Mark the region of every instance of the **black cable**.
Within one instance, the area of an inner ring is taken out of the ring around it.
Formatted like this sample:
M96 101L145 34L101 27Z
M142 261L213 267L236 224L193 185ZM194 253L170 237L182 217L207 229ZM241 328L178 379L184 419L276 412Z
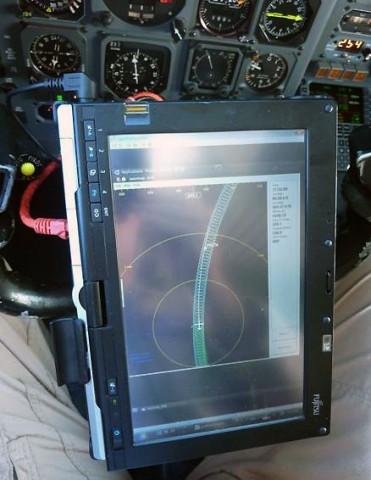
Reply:
M49 160L57 160L56 156L50 153L20 119L12 106L12 98L17 95L34 90L44 88L57 91L75 91L77 95L76 98L81 102L94 101L96 94L96 84L88 78L84 73L72 73L70 74L66 74L60 77L49 79L22 87L10 90L6 95L6 106L16 121L33 142L47 158Z
M29 91L36 90L41 88L45 88L44 82L38 82L40 83L31 84L24 87L17 88L12 90L7 93L6 98L6 105L13 118L22 129L43 154L46 156L45 160L57 160L56 156L50 153L42 144L19 117L16 112L13 108L12 103L12 97Z
M36 281L16 271L9 271L6 267L5 260L0 256L0 290L1 310L9 313L18 314L27 311L30 315L34 315L44 318L52 318L64 316L76 311L72 299L70 285L46 285ZM76 98L80 101L93 101L95 97L95 84L84 74L79 73L75 74L66 74L62 77L47 80L19 88L14 88L6 94L6 103L7 111L43 154L47 156L47 160L58 160L42 144L21 120L13 109L12 102L13 97L27 92L43 88L55 91L67 91L76 92Z
M16 271L8 270L4 258L0 256L0 288L1 310L14 315L19 315L23 312L27 312L30 316L37 316L41 318L56 318L75 314L75 307L72 298L71 289L71 285L48 285L34 280Z

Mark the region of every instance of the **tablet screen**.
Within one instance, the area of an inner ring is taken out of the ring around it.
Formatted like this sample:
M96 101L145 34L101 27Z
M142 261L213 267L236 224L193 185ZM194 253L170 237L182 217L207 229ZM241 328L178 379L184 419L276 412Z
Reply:
M303 333L305 167L307 147L305 130L275 130L199 132L112 135L108 137L108 153L111 178L117 257L120 275L122 306L134 445L143 445L288 421L302 417L304 392Z

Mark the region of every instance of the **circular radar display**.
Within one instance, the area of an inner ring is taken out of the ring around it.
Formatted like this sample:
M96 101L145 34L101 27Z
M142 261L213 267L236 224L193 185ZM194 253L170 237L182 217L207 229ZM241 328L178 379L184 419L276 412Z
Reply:
M107 47L106 51L105 70L105 83L114 93L120 97L124 97L130 94L145 92L149 92L160 93L166 86L166 75L168 60L167 50L161 48L157 49L130 48L126 48L119 42L111 42Z
M199 19L203 28L210 33L221 35L234 35L248 20L252 5L251 0L201 0L199 7Z
M82 0L27 0L27 3L39 11L45 14L53 15L75 14L82 5Z
M79 68L81 63L81 59L79 51L75 45L70 40L63 36L58 34L48 34L37 37L33 40L29 52L31 60L35 68L44 75L52 77L57 77L65 73L69 73L77 71Z
M261 27L266 35L273 39L277 39L278 40L292 37L302 32L307 22L308 8L306 0L272 0L268 5L263 12L261 22Z
M208 48L195 51L190 72L189 81L197 84L198 89L215 90L224 85L230 85L234 74L238 57L238 52Z
M245 77L245 81L252 90L262 92L267 92L273 90L280 85L286 76L288 70L286 61L280 56L276 54L270 53L269 54L255 55L246 70Z

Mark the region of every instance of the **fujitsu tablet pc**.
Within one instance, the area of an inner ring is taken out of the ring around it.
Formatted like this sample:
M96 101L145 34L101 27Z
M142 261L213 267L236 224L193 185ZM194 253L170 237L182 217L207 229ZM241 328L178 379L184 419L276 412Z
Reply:
M330 429L336 158L336 103L321 99L243 101L78 104L59 106L58 116L74 284L73 296L79 318L85 327L89 377L86 387L93 457L106 460L110 470L163 463L267 444L329 434Z

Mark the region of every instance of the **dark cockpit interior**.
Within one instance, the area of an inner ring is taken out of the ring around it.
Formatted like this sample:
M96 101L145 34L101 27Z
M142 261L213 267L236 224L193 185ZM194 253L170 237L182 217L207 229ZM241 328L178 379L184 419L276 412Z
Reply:
M4 0L2 4L0 55L1 147L3 210L1 214L2 298L4 310L49 315L53 312L62 312L68 303L70 276L68 245L62 238L36 233L20 219L21 203L25 189L37 177L41 182L29 200L32 217L64 218L64 207L60 169L55 168L44 182L42 176L51 159L59 156L57 129L53 116L53 104L58 101L74 101L75 92L61 89L57 81L65 74L83 72L94 84L92 101L152 100L200 100L282 98L295 96L326 95L336 99L338 106L338 275L356 261L370 233L369 223L345 201L340 187L350 162L349 135L355 128L370 124L371 62L371 9L368 1L336 0L267 0L263 1L245 0L122 0ZM49 88L28 88L45 80L49 81ZM26 303L22 294L27 293Z

